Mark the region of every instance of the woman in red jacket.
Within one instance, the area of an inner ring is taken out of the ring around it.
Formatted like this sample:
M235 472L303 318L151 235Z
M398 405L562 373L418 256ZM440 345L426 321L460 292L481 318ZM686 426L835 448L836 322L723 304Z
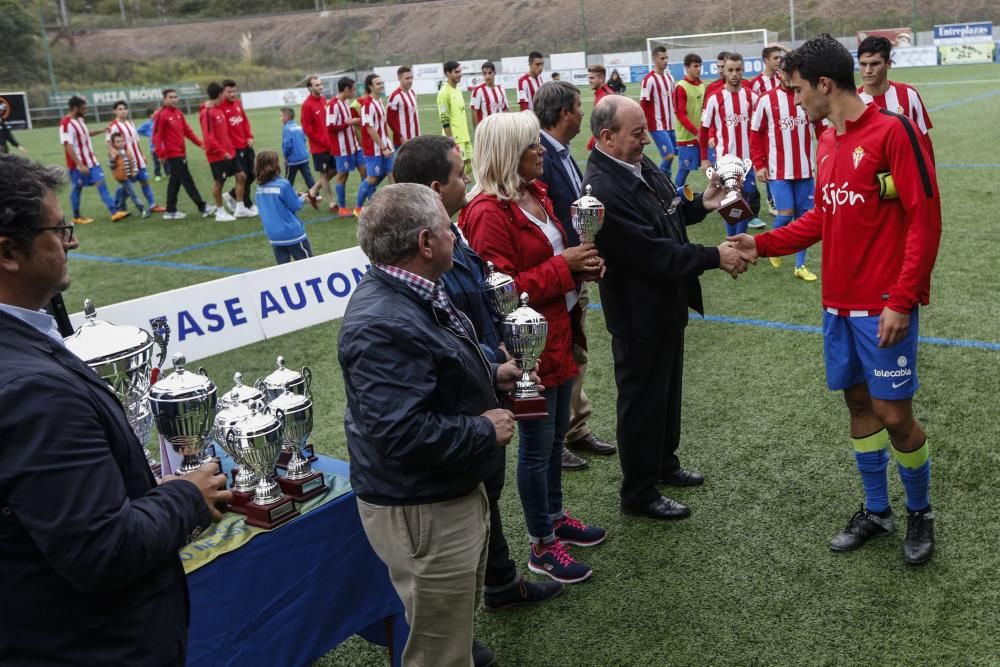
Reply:
M585 524L569 516L562 507L561 472L562 443L568 426L571 385L577 371L572 352L571 310L579 309L577 291L580 280L598 278L604 267L592 243L568 248L565 233L546 195L546 186L537 179L542 175L544 150L537 119L532 112L490 115L476 128L473 168L477 183L459 218L459 226L480 256L514 278L518 293L527 292L530 306L541 313L548 321L548 334L539 368L548 417L519 422L518 488L531 542L529 569L565 583L575 583L591 577L591 567L571 557L564 545L593 546L605 540L605 529Z

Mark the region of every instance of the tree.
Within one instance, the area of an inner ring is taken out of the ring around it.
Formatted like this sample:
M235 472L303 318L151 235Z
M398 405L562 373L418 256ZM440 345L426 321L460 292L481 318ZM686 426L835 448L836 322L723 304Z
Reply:
M0 0L0 63L2 63L2 78L13 83L26 83L36 80L42 60L39 39L40 25L38 17L23 7L20 0Z

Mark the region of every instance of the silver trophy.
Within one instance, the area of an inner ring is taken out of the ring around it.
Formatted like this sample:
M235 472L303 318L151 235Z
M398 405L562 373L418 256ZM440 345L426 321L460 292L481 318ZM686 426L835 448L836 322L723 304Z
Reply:
M236 465L233 471L233 483L231 489L233 496L231 506L233 510L242 513L246 510L242 508L251 500L253 490L259 480L258 473L241 458L241 453L237 450L230 449L226 434L250 415L257 403L246 403L234 402L224 396L218 403L219 408L214 421L211 435L214 441L232 458Z
M282 355L276 358L276 370L255 383L256 388L263 394L267 404L282 395L286 389L294 393L305 396L311 396L312 373L309 367L305 366L298 372L285 367L285 359ZM292 454L291 449L286 447L279 458L277 464L278 468L286 468ZM306 443L302 450L306 458L310 461L318 460L311 443Z
M747 174L752 170L752 162L748 159L742 159L732 155L723 155L718 158L714 166L710 167L706 170L706 175L710 182L716 175L721 186L727 193L722 200L719 207L719 212L727 223L732 224L753 218L753 212L741 194Z
M64 341L67 348L79 357L99 375L113 390L125 409L127 419L141 446L150 467L158 477L160 466L145 447L151 432L152 416L148 398L151 383L155 381L166 355L169 330L165 318L157 318L150 321L153 333L135 326L113 324L96 318L96 309L91 299L84 299L84 324ZM158 348L159 358L154 368L152 361L154 343Z
M503 319L517 308L518 300L515 282L512 277L497 270L492 262L486 262L488 272L485 278L485 289L490 305L497 316Z
M508 315L503 322L502 337L507 350L522 373L522 378L516 381L514 391L507 397L507 407L514 413L515 419L534 419L547 416L544 397L541 396L535 383L530 377L530 373L535 369L544 349L548 331L548 323L542 315L528 306L528 293L520 293L520 306Z
M594 243L597 235L604 223L605 215L605 208L602 202L591 195L591 186L587 184L584 196L572 203L570 211L573 226L582 243Z
M172 357L174 372L150 387L149 401L158 431L170 444L176 453L183 455L184 460L176 472L181 475L191 472L203 464L202 455L206 445L206 438L211 432L216 414L218 389L208 377L199 373L191 373L185 369L186 357L179 352Z
M293 500L283 493L274 478L274 466L282 446L283 415L280 411L273 413L265 406L251 403L250 412L226 433L227 450L235 452L235 458L254 471L258 479L252 494L252 501L243 506L247 524L268 529L273 528L298 515Z
M257 387L243 384L243 377L241 373L237 372L233 376L234 384L233 388L219 399L219 403L249 405L259 401L266 402L264 395ZM224 432L222 437L225 437Z
M285 477L279 477L279 484L284 492L297 501L303 501L322 493L326 488L323 474L312 469L309 459L303 456L301 451L308 441L313 428L313 404L310 394L302 395L294 393L286 388L284 392L269 403L269 408L276 413L280 412L284 415L283 432L283 449L292 451L287 463Z

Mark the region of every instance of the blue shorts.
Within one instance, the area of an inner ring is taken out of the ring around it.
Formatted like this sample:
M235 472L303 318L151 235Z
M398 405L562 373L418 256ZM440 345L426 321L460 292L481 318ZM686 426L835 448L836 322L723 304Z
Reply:
M707 147L707 158L710 163L714 164L716 160L716 149L713 147Z
M138 172L134 178L138 181L142 183L150 181L147 169L144 167L138 170Z
M824 354L828 387L832 390L843 390L865 382L872 397L883 400L903 400L911 398L919 387L916 367L918 339L918 308L911 312L908 334L901 340L888 348L879 348L877 336L879 316L847 317L824 311Z
M674 131L661 130L659 131L650 131L650 135L662 159L668 155L676 154L676 141Z
M700 154L700 147L696 144L691 145L682 145L677 147L677 153L679 161L680 169L684 169L690 171L694 171L699 169L701 161Z
M757 191L756 173L754 168L748 169L748 171L743 182L742 193L749 193Z
M338 174L349 173L357 168L361 164L362 156L359 151L353 154L344 156L335 156L331 158L334 163L335 169Z
M99 165L90 168L88 175L84 176L79 170L74 168L70 170L70 181L74 188L80 188L94 185L104 180L103 169Z
M813 208L814 204L813 198L815 186L812 178L784 180L773 180L767 181L776 210L793 210L793 215L797 218Z
M381 178L391 173L393 168L394 160L394 153L387 157L379 156L364 156L364 161L368 177L376 177Z

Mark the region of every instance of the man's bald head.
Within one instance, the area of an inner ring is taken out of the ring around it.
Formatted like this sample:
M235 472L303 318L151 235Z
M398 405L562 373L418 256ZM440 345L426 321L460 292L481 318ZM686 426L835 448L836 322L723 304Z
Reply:
M638 104L628 97L616 95L614 96L606 96L595 105L590 119L591 129L594 136L600 139L602 130L606 129L615 132L620 128L619 109L630 103L641 110Z
M641 160L643 147L649 143L645 116L640 105L630 98L619 95L605 97L595 106L591 116L591 129L600 144L601 149L610 156L630 164L638 164Z

